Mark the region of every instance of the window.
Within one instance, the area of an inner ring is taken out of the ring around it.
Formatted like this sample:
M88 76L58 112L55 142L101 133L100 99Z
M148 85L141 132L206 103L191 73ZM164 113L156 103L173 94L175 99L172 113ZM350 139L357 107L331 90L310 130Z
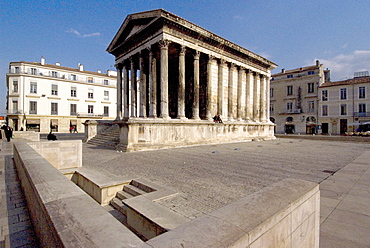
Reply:
M77 93L77 88L72 86L71 89L71 97L76 97L77 95L76 91Z
M31 75L37 75L37 71L36 68L30 68L30 71Z
M322 116L328 116L328 106L327 105L323 105L322 108Z
M58 76L58 73L55 71L51 71L51 76L55 78L59 77Z
M328 101L328 91L327 90L323 90L322 93L322 101Z
M293 78L293 75L287 75L287 78Z
M13 80L13 92L18 92L18 80Z
M58 103L56 103L52 102L51 105L51 115L58 115Z
M287 112L292 112L293 110L293 103L292 102L288 102L286 106L287 108Z
M314 75L316 73L313 71L308 71L308 75Z
M314 83L308 83L308 93L314 93Z
M345 104L341 104L340 111L341 115L347 115L347 105Z
M30 82L30 93L32 93L36 94L37 92L37 82Z
M37 101L30 101L29 104L29 114L37 114Z
M360 103L359 106L359 113L366 113L366 104L364 103Z
M270 88L270 97L273 98L274 96L274 88Z
M70 104L70 115L77 115L77 104Z
M289 95L293 95L293 86L287 86L287 93L288 97Z
M92 105L88 105L88 114L93 114L94 112L94 106Z
M108 106L104 106L104 114L102 114L106 117L110 116L109 115L109 107Z
M342 100L346 100L347 98L347 93L346 88L342 88L341 90L340 88L340 99Z
M109 100L109 91L104 91L104 100Z
M308 111L306 112L310 113L315 112L315 106L314 101L308 101Z
M94 98L93 93L93 89L88 89L88 97L89 99L93 99Z
M77 76L73 74L71 74L71 80L76 81L77 81Z
M87 77L87 82L89 83L93 83L93 77Z
M103 85L109 85L109 81L108 80L104 80L103 83Z
M274 114L274 104L272 104L274 103L270 104L270 114Z
M365 87L359 87L359 98L361 99L365 98Z
M18 100L14 100L12 101L13 113L18 114L16 113L20 113L18 109Z
M58 95L58 85L53 84L52 86L51 95Z
M16 74L20 73L20 68L18 67L14 67L14 71Z

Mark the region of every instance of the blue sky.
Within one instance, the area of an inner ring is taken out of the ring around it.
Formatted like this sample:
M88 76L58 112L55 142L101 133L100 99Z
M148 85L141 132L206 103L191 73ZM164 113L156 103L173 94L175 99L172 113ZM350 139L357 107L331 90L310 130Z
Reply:
M305 0L237 0L179 1L175 0L149 1L112 0L108 1L85 0L22 0L4 1L0 1L0 115L5 115L6 73L10 61L40 61L41 56L45 57L47 63L54 64L59 61L62 66L77 68L78 63L83 64L85 70L93 71L114 69L114 57L106 52L107 47L128 14L155 9L162 8L186 19L251 51L263 56L280 66L272 72L277 74L282 68L291 69L314 64L317 58L331 71L332 81L353 77L353 72L370 70L370 4L368 0Z

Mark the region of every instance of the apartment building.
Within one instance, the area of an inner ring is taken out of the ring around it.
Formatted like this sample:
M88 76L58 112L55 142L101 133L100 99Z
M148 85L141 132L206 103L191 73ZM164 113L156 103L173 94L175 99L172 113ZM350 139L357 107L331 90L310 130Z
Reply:
M354 78L341 81L331 82L327 82L321 85L319 89L319 124L321 127L322 134L344 134L347 132L351 132L355 131L359 128L363 128L366 126L370 126L370 112L368 111L370 108L370 78L368 73L362 74L357 73Z
M116 89L117 75L115 71L108 71L106 73L87 71L83 70L83 65L79 64L77 69L62 66L58 63L54 64L46 64L43 57L40 62L11 62L6 76L6 80L8 89L7 100L7 119L8 123L15 130L32 130L40 132L69 132L70 127L76 128L78 132L83 130L83 123L88 120L97 119L108 119L113 120L116 116Z
M318 132L318 87L330 80L330 70L323 70L323 65L317 60L315 65L289 70L284 69L279 73L272 75L270 86L270 119L275 125L275 133L281 134L282 133L290 133L313 134Z

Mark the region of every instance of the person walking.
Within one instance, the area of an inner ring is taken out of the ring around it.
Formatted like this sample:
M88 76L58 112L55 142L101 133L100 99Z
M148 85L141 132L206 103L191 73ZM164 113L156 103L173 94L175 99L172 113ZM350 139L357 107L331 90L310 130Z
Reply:
M13 129L9 126L7 126L5 130L3 131L5 131L5 135L8 142L10 142L11 137L12 139L13 133Z

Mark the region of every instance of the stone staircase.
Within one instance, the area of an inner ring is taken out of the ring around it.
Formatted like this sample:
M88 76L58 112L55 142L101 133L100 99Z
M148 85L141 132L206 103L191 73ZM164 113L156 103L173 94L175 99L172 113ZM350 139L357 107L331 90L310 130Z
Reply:
M185 223L190 221L190 219L163 206L157 203L158 200L172 196L178 193L143 179L134 179L129 184L125 184L122 191L118 191L115 198L112 199L110 203L114 208L124 215L125 219L125 225L138 236L143 240L146 241L163 233L171 230Z
M93 145L104 148L109 149L115 150L118 145L119 145L120 141L120 127L117 125L113 125L103 130L98 134L87 142L88 144ZM120 147L121 152L124 149Z

